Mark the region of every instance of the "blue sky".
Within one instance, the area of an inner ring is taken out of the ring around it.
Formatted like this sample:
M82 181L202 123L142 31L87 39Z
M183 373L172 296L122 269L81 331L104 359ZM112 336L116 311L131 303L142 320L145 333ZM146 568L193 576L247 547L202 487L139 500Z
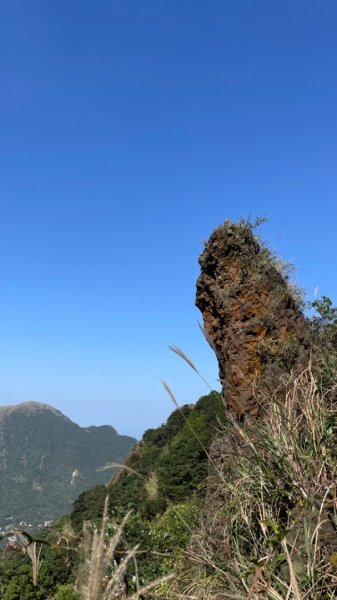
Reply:
M159 425L174 408L158 380L166 379L181 403L192 402L208 391L191 370L165 347L175 343L188 353L212 385L217 386L217 364L196 323L200 316L193 306L201 243L222 221L252 214L270 218L260 231L271 247L297 266L297 279L312 300L315 287L337 302L336 266L337 184L337 69L336 2L304 0L97 0L6 0L0 4L0 238L1 324L0 347L0 404L9 404L32 400L53 404L81 425L111 423L121 432L140 436L145 428Z

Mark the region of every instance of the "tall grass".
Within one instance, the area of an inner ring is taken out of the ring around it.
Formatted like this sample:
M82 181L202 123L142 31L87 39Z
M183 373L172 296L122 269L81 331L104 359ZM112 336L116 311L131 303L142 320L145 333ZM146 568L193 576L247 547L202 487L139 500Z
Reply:
M195 536L189 550L190 565L195 567L185 578L184 594L186 598L227 598L233 600L260 600L264 598L275 600L325 600L337 598L337 498L336 479L337 457L337 408L334 389L321 390L310 364L299 377L290 379L272 398L262 422L240 424L230 414L221 435L223 458L211 472L210 486L212 490L208 497L204 525Z
M108 513L108 497L105 502L104 511L100 530L96 529L91 534L88 525L84 525L83 546L83 559L79 569L77 588L82 600L110 600L118 598L129 598L129 600L138 600L142 598L147 598L149 593L155 588L169 580L170 576L160 578L144 586L140 585L138 576L137 557L138 546L128 549L123 553L118 552L118 547L121 541L125 525L131 513L128 513L112 537L108 535L109 518ZM125 585L125 573L131 560L134 564L136 592L129 595Z

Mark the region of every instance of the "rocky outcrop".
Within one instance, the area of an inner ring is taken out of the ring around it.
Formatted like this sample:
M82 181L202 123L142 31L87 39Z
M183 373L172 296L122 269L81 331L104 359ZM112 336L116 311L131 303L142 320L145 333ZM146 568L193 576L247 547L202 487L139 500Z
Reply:
M248 224L226 222L212 233L199 260L201 271L197 284L196 304L203 316L206 335L218 358L220 378L226 403L239 417L247 414L259 417L265 404L270 401L270 395L277 387L284 372L297 368L307 360L309 355L309 340L305 319L293 295L287 279L282 275L269 251L261 247Z

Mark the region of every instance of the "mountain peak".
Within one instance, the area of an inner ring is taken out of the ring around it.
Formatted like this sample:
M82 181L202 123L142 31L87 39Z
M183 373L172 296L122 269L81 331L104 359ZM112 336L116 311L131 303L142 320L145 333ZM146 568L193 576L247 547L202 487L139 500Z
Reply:
M3 525L10 505L14 521L18 522L22 520L35 524L58 517L69 510L74 499L84 490L94 485L107 483L112 473L97 471L98 467L114 462L119 463L128 455L136 440L128 436L119 435L111 425L99 427L81 427L72 421L61 412L50 405L33 401L13 405L0 406L0 485L2 492L0 499L0 530Z
M0 414L6 415L12 412L17 411L22 411L28 413L43 410L48 410L56 414L64 417L64 415L58 410L52 406L48 404L34 401L27 401L14 405L8 405L0 406Z

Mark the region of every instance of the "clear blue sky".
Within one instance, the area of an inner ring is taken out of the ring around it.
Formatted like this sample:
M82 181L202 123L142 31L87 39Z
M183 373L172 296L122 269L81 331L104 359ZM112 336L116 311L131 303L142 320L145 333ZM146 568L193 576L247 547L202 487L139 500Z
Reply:
M198 312L193 305L201 244L219 223L245 215L267 215L270 221L260 231L275 250L298 265L297 278L312 300L314 288L337 302L336 264L337 256L337 35L337 6L334 0L99 0L4 0L0 6L0 54L1 76L0 113L0 280L0 404L34 400L53 404L81 425L111 423L121 432L140 436L145 428L161 424L173 408L158 379L165 378L181 403L194 401L207 390L180 359L168 351L165 344L178 344L192 357L211 384L216 386L217 364L197 326Z

